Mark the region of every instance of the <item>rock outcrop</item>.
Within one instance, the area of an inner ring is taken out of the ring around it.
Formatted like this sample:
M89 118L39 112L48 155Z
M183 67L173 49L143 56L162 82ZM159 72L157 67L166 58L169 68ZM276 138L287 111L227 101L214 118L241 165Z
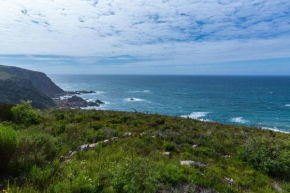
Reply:
M75 95L69 98L65 99L64 99L60 101L59 106L61 108L79 108L93 106L97 107L101 105L99 104L105 104L102 101L98 100L95 102L89 101L89 102L80 97L79 97Z

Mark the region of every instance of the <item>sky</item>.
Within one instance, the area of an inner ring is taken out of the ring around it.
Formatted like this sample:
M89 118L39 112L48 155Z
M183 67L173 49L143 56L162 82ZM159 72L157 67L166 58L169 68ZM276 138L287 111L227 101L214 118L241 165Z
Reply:
M0 0L0 64L16 66L44 72L50 74L184 74L213 75L290 75L290 0L133 0Z

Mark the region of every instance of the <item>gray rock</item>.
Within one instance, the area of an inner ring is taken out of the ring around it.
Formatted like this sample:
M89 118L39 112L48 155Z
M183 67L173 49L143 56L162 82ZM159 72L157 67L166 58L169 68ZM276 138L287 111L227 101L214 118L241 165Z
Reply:
M164 152L161 154L168 156L172 153L169 152Z
M131 135L131 132L128 132L124 134L123 137L126 138L131 137L132 133Z
M107 139L102 142L105 143L105 144L110 142L111 141Z
M195 163L195 161L190 160L186 160L184 161L180 161L180 164L183 165L194 165Z

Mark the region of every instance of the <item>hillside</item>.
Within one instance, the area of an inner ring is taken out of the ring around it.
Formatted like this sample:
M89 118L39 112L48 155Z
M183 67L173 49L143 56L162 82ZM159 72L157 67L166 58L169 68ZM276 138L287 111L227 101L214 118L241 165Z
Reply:
M30 80L18 77L4 72L0 72L0 103L9 104L18 104L23 100L32 100L32 106L35 108L49 108L55 106L55 102L48 96L47 95L40 92L36 89Z
M3 72L20 77L24 79L27 79L31 81L32 85L39 91L51 97L53 97L56 95L64 93L64 91L52 82L50 78L47 77L45 73L33 71L20 68L17 67L7 66L0 65L0 72Z
M85 110L71 110L67 109L39 111L39 116L31 109L22 113L21 118L6 122L0 128L0 148L10 151L3 151L0 159L3 173L2 182L0 180L0 186L9 192L87 192L152 192L165 193L174 192L223 193L258 192L263 193L290 192L290 135L267 130L199 121L190 119L149 114L109 111ZM22 107L12 110L14 114L21 110L26 109ZM1 136L10 136L3 139L1 144Z

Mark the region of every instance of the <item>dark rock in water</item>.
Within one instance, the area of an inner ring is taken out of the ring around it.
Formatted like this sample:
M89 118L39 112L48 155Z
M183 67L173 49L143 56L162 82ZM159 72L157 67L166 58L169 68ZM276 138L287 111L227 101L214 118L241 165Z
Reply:
M131 98L129 99L133 101L134 99L135 98Z
M99 105L95 103L90 101L90 102L87 103L87 106L99 106Z
M104 102L98 99L95 101L95 103L100 104L106 104Z
M76 108L92 106L99 106L99 104L92 102L88 102L82 98L75 95L70 98L64 99L60 101L59 106L61 108Z

